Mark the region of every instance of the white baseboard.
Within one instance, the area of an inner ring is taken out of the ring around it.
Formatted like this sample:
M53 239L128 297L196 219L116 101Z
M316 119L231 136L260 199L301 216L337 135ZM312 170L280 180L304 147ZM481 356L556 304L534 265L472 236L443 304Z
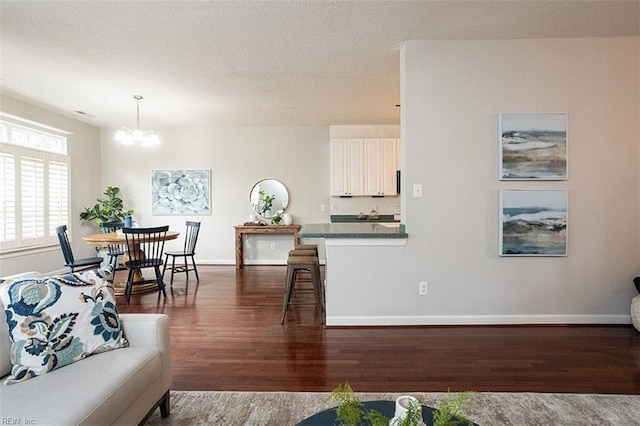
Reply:
M326 326L397 326L420 325L530 325L572 324L631 324L630 315L563 315L463 315L421 316L326 316Z
M286 260L249 260L244 262L243 265L249 266L252 265L267 265L286 266ZM220 260L200 259L196 259L196 265L213 265L211 266L220 265L235 265L235 260L226 260L224 259ZM319 264L323 265L326 263L321 259Z
M195 259L196 265L235 265L235 260L227 259L219 259L215 260L211 259Z
M253 259L255 260L247 260L243 262L243 265L247 266L252 265L274 265L281 266L286 265L286 260L282 260L276 259L268 260ZM235 265L235 260L234 263Z

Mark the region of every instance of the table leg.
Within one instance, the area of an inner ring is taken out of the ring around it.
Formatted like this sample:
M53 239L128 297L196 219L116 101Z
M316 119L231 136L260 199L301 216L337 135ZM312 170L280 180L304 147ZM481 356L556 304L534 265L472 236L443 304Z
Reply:
M158 291L158 284L154 282L152 283L134 285L132 289L132 294L150 293L148 292ZM117 296L121 296L125 295L126 287L126 280L123 282L115 282L115 276L114 278L114 294ZM134 269L134 282L143 282L145 279L140 269ZM145 253L138 247L133 252L135 258L140 260L145 258ZM126 251L123 256L123 263L129 261L129 255Z
M236 270L242 269L243 265L243 233L236 229L235 248L235 262Z

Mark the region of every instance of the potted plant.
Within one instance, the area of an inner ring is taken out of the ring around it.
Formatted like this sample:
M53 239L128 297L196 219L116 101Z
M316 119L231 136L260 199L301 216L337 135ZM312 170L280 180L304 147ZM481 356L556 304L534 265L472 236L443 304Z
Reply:
M272 206L275 199L275 195L267 195L263 189L260 189L259 192L258 207L258 211L261 216L266 217L267 212L269 212Z
M331 393L331 399L338 404L335 409L338 426L359 426L367 423L373 426L418 426L423 425L420 407L409 403L405 417L401 419L390 419L378 411L365 409L365 405L357 398L349 384L346 383L335 388ZM474 406L473 399L475 392L468 391L460 393L450 394L435 408L433 416L433 426L447 426L470 425L474 423L467 419L467 412Z
M80 219L82 220L91 221L99 227L102 223L113 222L123 222L126 216L135 213L132 209L125 210L123 201L120 197L120 188L118 187L109 186L104 193L107 197L104 199L97 199L98 203L91 208L87 207L80 214Z

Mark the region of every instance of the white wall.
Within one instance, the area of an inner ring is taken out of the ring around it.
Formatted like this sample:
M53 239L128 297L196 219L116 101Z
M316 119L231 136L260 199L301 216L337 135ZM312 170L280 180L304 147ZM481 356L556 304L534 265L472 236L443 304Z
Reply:
M79 214L85 206L94 205L96 197L100 194L100 129L60 114L41 108L3 94L0 98L0 111L73 133L67 136L68 152L71 157L71 220L69 225L74 255L78 257L96 256L93 248L84 243L81 237L86 234L96 232L94 228L80 223ZM64 261L58 245L42 250L37 253L29 252L18 252L0 255L0 276L12 275L20 272L31 271L37 271L45 273L62 269Z
M395 303L397 315L423 315L428 323L431 316L446 315L452 323L467 315L466 322L628 322L630 300L635 291L631 281L638 274L639 242L639 38L461 41L407 41L401 51L403 166L404 174L403 217L409 237L406 263L397 265L399 286L413 289L411 299L417 298L417 281L428 280L430 295L420 298L420 305L408 313L402 310L416 301L400 297ZM569 135L569 181L558 182L500 182L497 177L497 114L503 112L568 112ZM565 188L569 190L568 257L498 257L498 194L500 188ZM424 185L424 198L411 198L406 192L415 182Z
M320 212L320 204L329 205L329 127L212 127L208 128L183 128L157 129L162 142L161 146L149 149L138 146L123 146L113 140L115 129L102 130L102 185L120 186L127 205L135 210L134 218L144 226L169 224L172 229L183 230L185 220L195 220L203 222L198 243L196 260L203 263L230 264L235 263L234 240L234 226L247 222L252 211L249 201L249 193L255 183L264 178L279 179L288 188L290 201L287 212L292 214L295 223L329 222L329 209ZM210 169L212 173L212 214L207 216L151 216L150 173L152 169ZM285 263L288 250L294 247L291 235L250 236L245 245L245 263ZM270 250L270 242L276 242L276 250Z

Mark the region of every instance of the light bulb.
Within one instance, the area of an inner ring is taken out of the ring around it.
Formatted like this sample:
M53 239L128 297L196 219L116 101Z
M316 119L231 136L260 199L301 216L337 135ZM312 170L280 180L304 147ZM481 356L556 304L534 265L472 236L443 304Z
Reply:
M123 142L124 144L126 137L126 132L122 129L121 129L117 131L114 139L119 142Z

